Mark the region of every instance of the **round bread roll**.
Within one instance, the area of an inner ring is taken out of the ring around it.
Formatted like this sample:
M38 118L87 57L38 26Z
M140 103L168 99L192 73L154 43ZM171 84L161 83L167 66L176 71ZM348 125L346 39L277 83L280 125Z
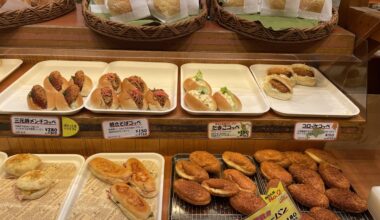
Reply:
M84 74L84 72L80 70L81 71L77 71L74 76L72 76L69 82L69 85L73 85L73 84L77 85L80 89L80 92L81 96L87 97L90 93L92 89L93 85L91 78Z
M175 16L180 13L181 8L180 4L180 0L153 0L153 4L155 9L161 14L166 17L170 17Z
M263 89L266 94L271 97L282 100L288 100L292 98L293 90L292 88L287 82L284 78L276 75L267 76L263 86Z
M199 206L208 205L211 201L211 196L209 192L198 183L197 182L181 179L174 181L173 188L178 197L187 202L193 205Z
M16 154L8 159L5 163L4 166L5 172L9 175L13 176L18 177L29 171L36 169L42 164L41 160L38 156L31 154Z
M203 181L210 178L207 172L201 167L197 165L197 164L190 161L184 160L179 160L175 165L175 170L178 175L183 178L201 183Z
M311 87L315 86L317 82L313 68L312 68L309 66L302 64L292 64L291 67L294 73L297 75L296 80L297 84L305 86L309 86Z
M118 94L120 93L122 89L120 77L115 73L108 73L101 76L98 83L98 87L101 88L107 87L112 89Z
M208 95L204 90L191 90L187 92L186 93L184 99L185 104L192 110L201 111L216 111L217 109L217 105L215 101L212 96Z
M145 97L148 104L149 109L155 111L163 111L168 109L171 107L171 103L169 97L165 91L161 89L152 89L154 90L150 90L146 93Z
M242 104L239 98L229 90L228 89L227 87L222 87L219 92L214 93L213 97L217 104L218 109L221 111L241 111L242 109Z
M277 75L285 79L288 84L293 87L295 86L297 81L296 77L297 77L296 75L290 67L285 65L275 65L277 66L270 67L267 71L267 75L269 76L273 75Z
M90 100L91 105L95 108L100 109L116 109L119 107L119 103L118 98L116 94L116 92L108 87L103 87L105 88L99 88L95 89L91 95Z
M132 7L130 1L131 0L106 0L106 5L112 15L116 15L128 13L132 12Z
M56 108L56 106L55 93L50 91L45 90L42 86L36 85L35 84L30 92L27 97L27 102L29 109L34 110L52 110Z
M198 90L203 89L207 94L211 95L212 93L212 89L208 82L204 80L203 75L204 74L200 71L198 71L196 75L192 77L190 77L185 80L183 84L183 87L186 93L187 92L193 90Z
M135 110L146 110L148 109L148 105L147 101L142 93L136 89L135 89L131 91L123 91L119 94L119 98L118 96L120 106L122 109ZM142 103L138 104L137 102L135 101L138 101Z
M16 187L23 190L28 191L33 191L43 189L48 187L53 183L52 179L48 176L46 172L41 170L32 170L27 172L18 178L16 182Z
M78 86L74 84L72 84L62 93L56 93L55 96L56 106L57 110L62 111L68 111L79 108L83 105L83 99L81 95L80 94L80 90Z
M57 92L62 92L67 88L69 84L67 80L63 77L62 77L60 72L58 71L53 71L44 79L43 84L44 88L48 91Z

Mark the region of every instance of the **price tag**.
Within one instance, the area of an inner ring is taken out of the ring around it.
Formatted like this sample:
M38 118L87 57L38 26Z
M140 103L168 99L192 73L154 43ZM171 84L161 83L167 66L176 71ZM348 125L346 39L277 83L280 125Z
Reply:
M130 138L143 137L147 137L150 135L149 124L147 119L134 119L126 120L120 119L122 120L103 121L102 125L104 138L107 139L113 139Z
M297 140L311 140L328 141L332 141L337 139L338 134L339 124L336 122L321 122L323 123L315 122L299 122L301 123L296 123L294 131L294 139Z
M251 122L241 121L227 121L225 122L212 122L208 124L208 138L211 139L235 139L250 138L251 136L252 126Z
M11 121L12 133L15 135L23 135L30 136L28 135L37 136L61 136L60 124L60 120L58 117L46 116L27 116L13 115L11 117Z
M276 188L269 188L267 195L261 195L262 199L267 203L267 205L246 219L247 220L297 220L301 219L301 214L281 182Z
M79 132L79 126L77 122L71 119L66 117L62 117L62 136L65 137L71 137L75 135Z

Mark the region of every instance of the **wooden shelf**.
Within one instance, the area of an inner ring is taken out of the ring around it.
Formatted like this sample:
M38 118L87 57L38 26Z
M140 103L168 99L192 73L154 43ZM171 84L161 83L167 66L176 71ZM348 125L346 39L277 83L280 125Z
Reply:
M334 121L338 122L340 126L339 133L339 140L354 140L359 139L363 131L365 120L364 114L348 119L322 118L304 118L284 117L277 115L271 111L261 116L254 117L240 116L236 117L216 116L193 116L187 113L179 106L170 114L163 116L147 116L149 120L151 133L150 138L174 138L179 139L183 138L202 139L207 139L207 127L209 122L232 120L252 122L253 128L253 132L252 139L264 139L293 140L294 125L298 122L303 121ZM124 60L123 55L129 56L133 57L134 52L126 52L114 54L108 51L87 51L65 50L29 49L8 49L0 50L0 54L2 51L9 57L22 57L26 62L17 71L0 84L0 91L2 91L34 65L38 61L46 59L59 59L73 56L68 54L76 54L75 59L93 60L114 59L113 55ZM138 118L146 116L133 115L122 115L118 116L112 115L95 114L83 109L80 113L70 117L80 125L80 132L75 138L103 138L101 125L102 121L118 118ZM196 62L202 62L202 57L207 57L207 54L198 53L192 54L198 58L189 57L185 58L178 57L178 52L156 52L155 61L165 61L180 64L188 60ZM223 62L227 62L243 63L254 62L254 59L248 59L256 54L244 55L245 54L223 57L223 53L214 59L219 59ZM12 137L10 125L10 117L3 114L0 118L0 135L4 137ZM152 55L151 52L139 52L139 59L147 61L151 59ZM104 55L98 57L98 53ZM22 54L18 56L18 51ZM178 98L177 103L181 103ZM264 60L259 59L261 63ZM61 56L56 54L64 54Z
M0 47L21 47L25 48L30 47L61 48L91 49L142 50L167 51L197 51L247 53L251 52L268 53L317 53L347 55L353 55L355 39L355 35L344 29L338 26L329 37L319 41L309 43L305 43L283 44L280 43L276 44L250 39L237 34L221 27L214 22L209 21L204 28L189 36L180 39L161 42L131 42L112 39L95 33L85 26L81 10L81 5L77 3L77 10L57 19L43 23L20 27L16 29L2 30L0 37Z

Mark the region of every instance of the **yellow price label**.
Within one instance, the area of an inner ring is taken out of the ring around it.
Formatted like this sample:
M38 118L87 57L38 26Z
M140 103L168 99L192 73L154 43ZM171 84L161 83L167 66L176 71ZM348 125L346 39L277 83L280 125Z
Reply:
M262 199L267 203L267 205L252 215L247 218L247 220L297 220L301 219L301 214L281 182L276 188L270 188L266 195L261 195Z
M62 136L65 137L70 137L76 135L78 133L80 128L77 122L71 119L66 117L62 117Z

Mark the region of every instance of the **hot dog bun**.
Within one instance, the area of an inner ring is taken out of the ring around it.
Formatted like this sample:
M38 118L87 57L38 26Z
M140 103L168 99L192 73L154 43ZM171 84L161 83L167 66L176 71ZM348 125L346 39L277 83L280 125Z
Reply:
M227 87L222 87L219 92L214 93L213 97L217 104L218 109L221 111L241 111L242 109L242 104L239 98L229 90L228 89Z
M217 105L215 101L211 95L207 94L207 92L208 91L200 89L202 90L191 90L186 93L184 99L185 103L190 109L200 111L216 111L217 109Z

